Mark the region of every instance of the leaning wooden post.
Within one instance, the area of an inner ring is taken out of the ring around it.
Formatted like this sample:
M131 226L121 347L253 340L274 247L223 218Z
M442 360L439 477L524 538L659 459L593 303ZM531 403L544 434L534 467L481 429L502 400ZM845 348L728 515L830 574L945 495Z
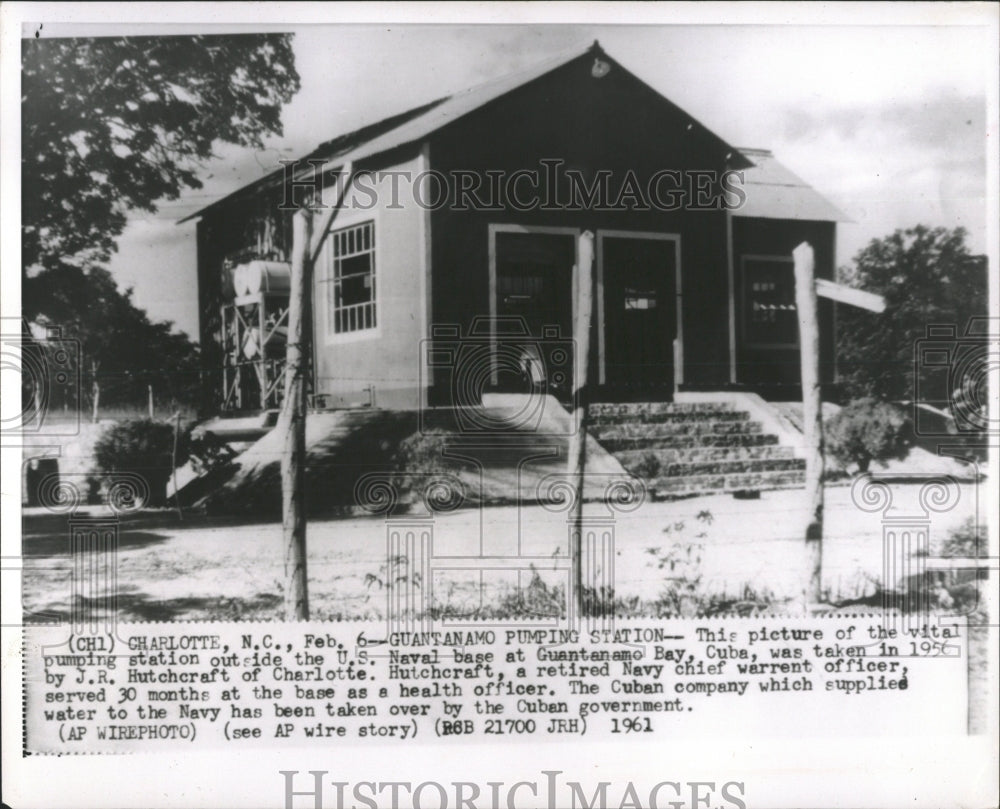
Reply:
M584 592L582 549L583 511L585 480L586 446L589 398L587 383L594 283L593 276L594 236L589 230L580 235L576 270L577 286L576 317L574 326L573 425L568 454L568 470L572 478L574 490L574 514L571 533L572 541L571 556L576 615L579 620L583 614Z
M806 595L807 602L815 604L821 600L821 574L824 500L823 479L825 466L821 392L819 374L819 335L813 249L806 241L793 250L796 305L799 323L801 378L803 405L803 423L806 457L806 499L808 510L805 538L809 580Z
M285 393L278 427L282 436L281 476L282 490L285 585L285 620L309 620L306 544L306 519L303 482L306 451L305 435L307 390L305 380L308 336L303 326L311 275L312 210L302 207L293 216L293 238L286 352Z

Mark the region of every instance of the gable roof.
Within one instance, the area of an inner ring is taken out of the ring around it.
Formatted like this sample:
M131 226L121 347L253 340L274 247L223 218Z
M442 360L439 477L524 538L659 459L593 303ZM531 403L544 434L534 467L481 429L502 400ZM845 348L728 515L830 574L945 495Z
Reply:
M480 84L346 134L324 143L300 161L324 160L323 170L329 170L409 144L420 141L434 132L501 97L587 54L606 60L654 93L661 100L693 122L692 118L658 92L644 83L607 55L596 40L591 45L578 47L526 69ZM181 220L183 222L199 217L231 201L283 183L286 176L283 168L240 188ZM730 166L737 168L753 166L752 162L700 123L699 127L723 154L731 152ZM295 179L302 179L313 173L314 169L308 168L294 174Z
M423 114L442 103L447 98L441 98L339 136L321 144L311 152L297 161L306 162L313 160L328 161L349 153L363 145ZM221 197L207 206L179 220L182 223L198 217L228 202L238 198L251 196L258 191L280 185L285 180L285 168L274 171ZM293 175L298 178L307 172L301 170Z
M745 170L743 189L747 196L743 206L733 211L733 216L778 219L820 221L851 222L850 218L802 179L777 160L769 150L742 148L737 150L754 163L753 167Z

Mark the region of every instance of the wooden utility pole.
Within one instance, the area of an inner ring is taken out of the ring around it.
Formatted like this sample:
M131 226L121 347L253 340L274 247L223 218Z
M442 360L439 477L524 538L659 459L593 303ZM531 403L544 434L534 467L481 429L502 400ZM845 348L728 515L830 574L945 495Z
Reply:
M304 486L304 469L306 460L307 368L310 350L309 310L313 267L331 225L343 203L347 188L354 176L351 162L344 167L347 183L339 189L336 203L322 221L314 242L313 212L307 205L298 209L293 217L293 237L286 351L285 394L277 428L282 437L281 473L285 584L285 620L309 620L306 537L307 525Z
M154 399L153 388L152 384L147 384L148 402L148 416L150 421L154 420L155 409L154 406Z
M820 601L824 504L823 476L825 467L821 392L819 374L819 332L813 249L806 241L793 250L795 285L795 299L799 323L801 378L803 405L803 427L806 457L806 498L808 509L805 534L808 578L806 601L815 605Z
M592 232L586 231L580 236L578 248L578 261L576 269L577 287L576 316L574 327L573 428L570 438L568 457L568 471L572 477L575 496L571 551L573 583L577 618L582 617L584 596L582 553L583 512L585 481L586 447L589 398L587 383L594 282L593 275L594 237Z
M308 336L304 323L312 272L311 242L312 238L312 210L302 206L293 216L293 237L286 354L285 393L278 428L283 440L281 462L285 583L285 620L309 620L306 545L306 518L303 481L306 452L305 432L307 401L305 378L308 349Z

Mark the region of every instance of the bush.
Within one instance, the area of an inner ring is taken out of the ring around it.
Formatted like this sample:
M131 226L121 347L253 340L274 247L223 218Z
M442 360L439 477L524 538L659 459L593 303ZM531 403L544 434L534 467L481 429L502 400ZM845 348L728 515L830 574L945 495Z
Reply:
M647 451L641 456L639 460L627 466L628 471L641 478L647 480L654 480L662 473L662 465L659 457L655 452Z
M117 476L128 487L128 479L123 473L129 473L143 478L150 493L144 504L148 506L164 505L166 497L166 484L172 472L174 425L143 419L120 421L105 431L95 443L95 458L99 471L105 475L113 486ZM187 457L189 442L189 430L182 428L178 441L177 462L182 463Z
M871 462L876 461L884 465L888 459L903 459L909 450L911 431L909 420L893 405L871 398L862 398L850 402L828 423L826 434L827 451L843 465L856 464L860 472L867 472Z
M950 530L947 539L943 542L941 555L945 557L984 557L988 555L988 526L984 523L979 523L974 517L969 517L960 525Z
M468 461L446 455L448 448L454 445L454 435L444 432L418 432L408 436L400 442L391 462L397 476L396 481L401 493L401 506L417 506L421 503L427 504L428 483L431 478L437 476L460 476L464 469L469 469ZM474 496L481 496L482 492L477 491ZM440 507L444 502L436 504Z
M394 458L395 469L403 473L411 473L415 475L440 474L453 472L459 462L446 457L445 452L454 437L447 433L429 432L418 432L410 435L400 442Z

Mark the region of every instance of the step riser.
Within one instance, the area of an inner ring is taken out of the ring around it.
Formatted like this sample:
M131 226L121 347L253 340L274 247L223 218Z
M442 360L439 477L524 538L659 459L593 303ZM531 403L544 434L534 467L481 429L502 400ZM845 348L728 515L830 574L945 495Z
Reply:
M646 450L681 450L705 448L713 449L777 446L779 442L777 436L762 433L736 434L725 435L675 436L656 438L641 438L629 437L613 439L598 438L604 448L616 454L623 451Z
M762 491L786 488L799 488L805 485L805 477L803 472L786 472L782 473L756 474L712 475L686 478L658 480L648 485L654 497L720 493L726 493L740 491Z
M745 422L750 420L750 414L746 412L734 411L701 411L689 413L675 413L671 412L644 414L611 414L592 417L591 422L593 426L628 424L665 424L711 422Z
M726 422L711 421L705 422L656 423L652 424L637 422L602 426L597 424L590 431L598 440L628 438L645 438L650 439L689 436L744 434L753 434L762 433L763 429L759 423L750 421L740 421Z
M805 464L802 459L789 459L738 461L720 461L704 463L675 463L660 467L639 464L634 466L623 464L627 470L644 478L653 478L660 480L675 478L686 478L704 475L724 475L746 473L762 473L792 471L803 471Z
M727 402L668 402L646 402L644 403L594 403L589 406L588 413L594 417L609 415L631 415L639 417L645 414L723 412L721 411L734 412L733 403Z
M698 445L682 448L647 448L619 450L615 453L618 460L625 466L633 465L653 458L662 465L678 463L703 463L733 461L776 460L790 459L794 457L793 448L772 444L753 447L706 447Z

